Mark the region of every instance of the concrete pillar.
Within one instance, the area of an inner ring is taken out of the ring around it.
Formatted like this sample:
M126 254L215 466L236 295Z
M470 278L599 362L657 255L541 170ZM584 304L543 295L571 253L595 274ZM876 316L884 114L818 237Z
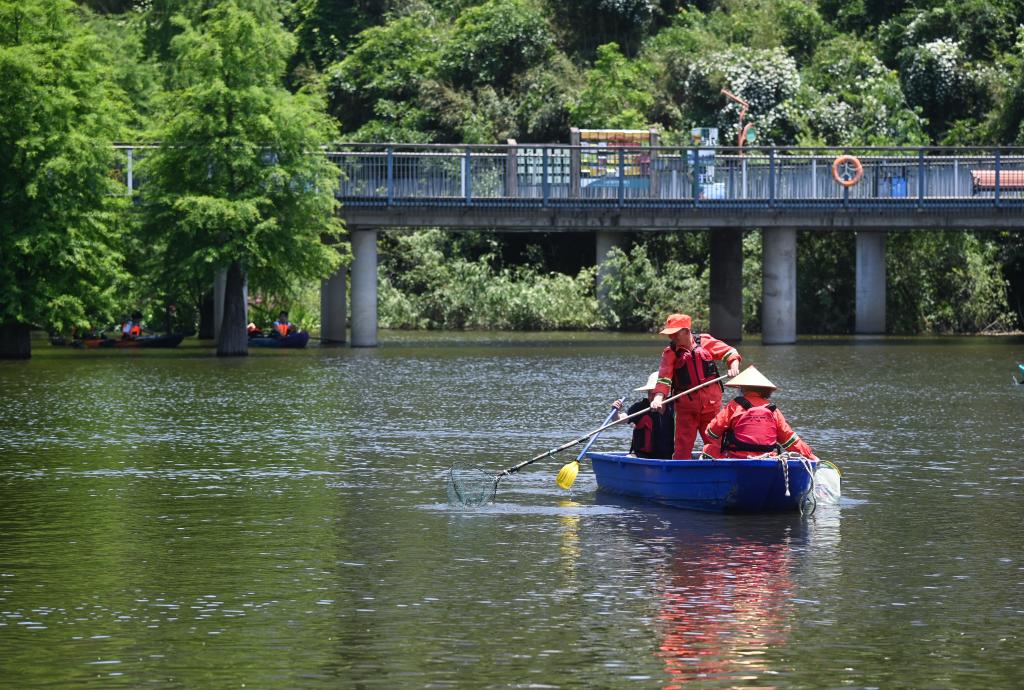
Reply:
M742 340L742 228L717 228L710 231L710 316L709 333L715 337L730 343L736 343Z
M856 283L855 334L885 334L886 270L885 244L887 235L885 231L858 231L856 237Z
M622 247L625 243L626 238L625 233L599 230L595 234L595 262L597 266L596 285L596 292L599 302L603 304L607 297L607 288L604 284L606 277L610 276L609 270L605 265L608 253L614 247Z
M354 259L351 268L351 300L352 304L351 347L376 347L378 343L377 298L377 231L362 229L351 231L351 242Z
M347 271L345 267L339 267L331 277L321 282L321 344L338 344L347 342L347 293L346 289Z
M216 273L214 283L214 341L219 343L219 336L224 313L224 307L227 278L227 268ZM248 322L248 286L247 276L243 278L243 303L246 315L246 322Z
M227 273L227 269L216 272L213 289L214 297L213 307L214 309L214 341L219 343L219 337L224 311L224 307Z
M762 311L762 344L790 344L796 342L796 230L791 228L762 229L762 254L763 276Z

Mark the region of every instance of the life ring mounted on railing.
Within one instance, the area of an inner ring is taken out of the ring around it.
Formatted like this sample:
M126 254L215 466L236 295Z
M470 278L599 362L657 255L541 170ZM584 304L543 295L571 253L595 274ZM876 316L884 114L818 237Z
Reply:
M846 188L849 188L857 184L861 179L863 175L863 166L859 159L854 156L848 154L839 156L833 161L832 168L833 177L837 183Z

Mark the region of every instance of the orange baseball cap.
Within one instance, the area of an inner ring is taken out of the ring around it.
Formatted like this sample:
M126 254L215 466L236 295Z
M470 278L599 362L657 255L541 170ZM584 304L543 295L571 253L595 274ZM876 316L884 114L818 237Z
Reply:
M667 335L672 335L683 329L690 329L692 321L690 316L685 314L671 314L666 321L664 329L660 331L660 334Z

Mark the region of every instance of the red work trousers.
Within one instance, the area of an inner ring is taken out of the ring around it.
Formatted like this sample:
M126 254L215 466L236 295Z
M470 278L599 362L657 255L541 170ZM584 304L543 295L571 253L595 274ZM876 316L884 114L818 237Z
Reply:
M694 448L694 444L698 430L704 443L713 440L706 433L707 427L722 408L722 388L716 384L712 384L691 394L678 399L674 402L675 412L674 460L691 460Z

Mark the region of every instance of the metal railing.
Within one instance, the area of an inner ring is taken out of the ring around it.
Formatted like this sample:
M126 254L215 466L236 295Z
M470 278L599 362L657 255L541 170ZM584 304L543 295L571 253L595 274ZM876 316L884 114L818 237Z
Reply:
M847 148L756 147L609 147L525 144L485 146L471 145L345 144L330 148L325 154L340 168L339 199L346 205L376 207L405 206L481 206L515 208L693 207L710 208L964 208L1024 206L1024 148L875 147ZM144 147L118 145L121 163L117 172L131 193L141 187L136 165ZM834 162L841 156L855 156L861 172L856 183L845 185L833 175Z

